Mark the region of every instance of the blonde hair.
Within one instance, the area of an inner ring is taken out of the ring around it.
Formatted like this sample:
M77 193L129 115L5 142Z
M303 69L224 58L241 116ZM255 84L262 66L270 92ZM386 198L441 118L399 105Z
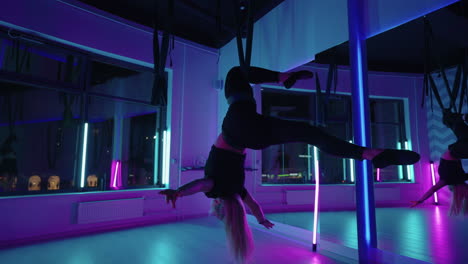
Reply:
M451 215L468 214L468 185L466 184L460 184L456 185L453 185L451 189L453 191L452 196L452 200L450 209L450 213Z
M228 246L235 259L240 263L248 263L254 248L253 243L252 234L246 218L246 212L242 201L239 195L235 194L232 198L217 199L212 202L211 212L221 220L224 222Z

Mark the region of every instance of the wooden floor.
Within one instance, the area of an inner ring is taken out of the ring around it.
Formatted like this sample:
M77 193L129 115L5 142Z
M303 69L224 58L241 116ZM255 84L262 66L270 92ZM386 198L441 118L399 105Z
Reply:
M213 217L205 217L175 223L155 225L48 242L4 250L0 250L0 264L103 264L112 263L147 264L163 264L234 263L228 253L222 224ZM378 242L380 249L431 263L444 264L461 264L468 263L468 248L466 240L468 239L468 218L448 216L447 207L426 206L421 208L412 209L406 208L377 208ZM329 241L351 248L357 248L356 220L354 211L344 212L325 212L320 215L321 241L318 253L311 252L310 245L287 235L283 236L277 234L276 230L283 229L285 234L294 228L297 233L310 237L313 213L308 212L269 214L269 218L278 223L275 231L267 230L252 223L253 234L256 246L252 263L263 264L280 264L284 263L305 264L358 263L351 258L344 257L338 252L327 251L320 247ZM410 261L402 262L394 261L388 263L416 263Z
M468 263L468 217L459 216L457 217L449 216L447 206L440 206L426 205L419 208L377 208L376 213L378 248L393 253L436 264L463 264ZM320 216L320 238L327 241L331 241L352 248L357 248L356 214L353 210L343 212L323 212ZM272 214L267 216L272 220L312 231L312 224L313 214L308 212L292 213Z
M85 236L9 249L0 251L0 264L122 264L214 264L235 263L229 256L226 245L224 229L221 222L213 217L206 217L174 223L150 226ZM334 259L311 251L310 246L297 243L291 240L281 238L253 228L253 233L256 247L253 258L251 263L264 264L281 264L285 263L304 264L342 264L351 262Z

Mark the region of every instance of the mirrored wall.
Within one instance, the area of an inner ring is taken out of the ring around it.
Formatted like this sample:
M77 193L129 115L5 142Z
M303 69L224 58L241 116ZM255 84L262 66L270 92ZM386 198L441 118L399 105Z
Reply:
M0 32L0 195L4 196L93 191L104 191L139 188L159 188L164 186L162 171L165 145L169 144L163 136L166 122L166 106L155 106L150 103L153 86L153 69L121 62L81 52L11 31Z

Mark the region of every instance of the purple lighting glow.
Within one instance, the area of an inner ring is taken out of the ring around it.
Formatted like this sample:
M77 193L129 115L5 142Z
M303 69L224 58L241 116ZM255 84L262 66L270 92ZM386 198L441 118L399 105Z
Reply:
M319 172L320 172L319 167L318 150L315 146L314 149L314 159L315 179L315 188L314 209L314 213L313 234L313 242L312 240L313 246L313 251L316 251L317 247L317 238L318 228L319 200L319 181L320 177Z
M431 173L432 185L434 186L436 184L435 175L434 163L431 160L430 165ZM434 203L438 204L438 197L437 192L434 192Z
M110 187L113 189L119 189L121 185L121 162L118 160L114 160L113 162L112 160L111 172L111 176Z
M380 182L381 181L380 174L380 168L377 168L377 172L376 170L377 176L377 181Z

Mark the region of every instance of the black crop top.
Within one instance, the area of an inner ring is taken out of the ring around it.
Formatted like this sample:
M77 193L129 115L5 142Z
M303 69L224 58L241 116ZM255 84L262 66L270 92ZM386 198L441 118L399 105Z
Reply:
M245 154L240 154L212 146L210 153L205 166L205 178L213 180L213 187L210 191L205 193L206 196L210 198L225 198L233 196L235 194L239 194L243 200L246 194L246 189L244 188L245 176L244 168Z
M441 158L438 170L440 180L443 180L449 185L463 184L467 179L468 181L468 176L463 169L462 164L460 160L446 160Z

